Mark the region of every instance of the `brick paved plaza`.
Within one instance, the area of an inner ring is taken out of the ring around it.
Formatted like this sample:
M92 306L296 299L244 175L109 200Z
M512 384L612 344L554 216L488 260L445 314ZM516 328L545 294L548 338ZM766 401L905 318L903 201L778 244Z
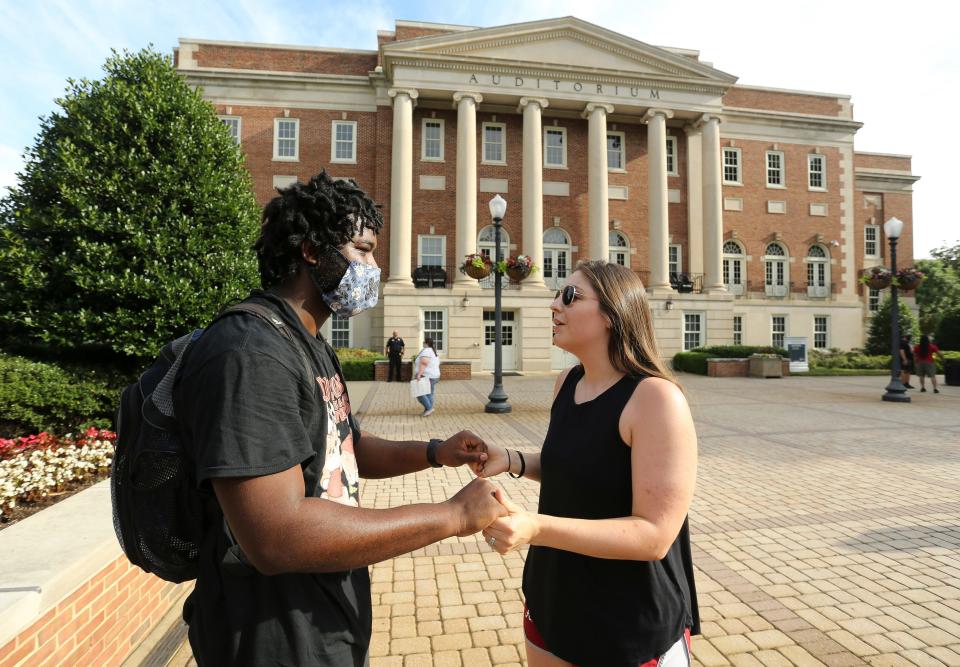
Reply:
M784 380L724 379L684 375L700 438L699 480L691 518L704 635L694 639L695 660L706 667L768 665L960 665L960 388L943 387L941 395L912 393L914 402L908 405L881 403L884 377L789 378ZM372 568L375 625L372 666L523 664L520 586L524 553L501 557L475 537L452 539ZM437 412L425 420L403 384L375 383L353 387L353 404L365 430L396 439L441 437L465 427L490 440L525 450L537 450L546 431L553 377L507 377L504 383L515 411L507 416L486 415L481 411L492 383L488 375L439 385ZM376 507L446 499L471 478L467 469L443 469L390 480L364 482L362 499ZM513 499L533 510L537 504L537 484L506 478L500 482Z

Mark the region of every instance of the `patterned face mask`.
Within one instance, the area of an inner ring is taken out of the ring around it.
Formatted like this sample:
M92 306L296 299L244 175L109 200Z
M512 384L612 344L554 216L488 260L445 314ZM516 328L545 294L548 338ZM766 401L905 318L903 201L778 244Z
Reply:
M375 306L378 301L378 291L381 272L379 268L369 266L357 261L351 261L337 287L332 290L324 291L318 286L321 291L321 296L332 312L343 317L352 317Z

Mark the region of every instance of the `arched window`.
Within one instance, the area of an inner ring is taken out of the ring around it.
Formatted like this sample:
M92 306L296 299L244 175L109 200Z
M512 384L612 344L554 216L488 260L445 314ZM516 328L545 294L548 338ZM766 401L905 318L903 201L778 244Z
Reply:
M745 257L743 249L737 241L729 240L724 243L722 248L723 256L722 263L723 281L729 291L736 295L743 295L745 291Z
M479 232L477 245L479 253L491 259L495 259L495 229L493 225L488 225ZM509 254L510 239L508 231L501 226L500 235L501 258L506 258Z
M830 290L830 285L829 256L827 250L822 246L818 245L814 245L809 248L806 259L807 263L807 280L808 296L821 298L829 296Z
M788 258L787 251L783 245L775 242L767 245L764 258L765 276L765 292L768 296L783 297L787 296L789 289Z
M629 268L630 264L630 252L629 241L625 234L619 231L614 230L609 232L609 262L618 264Z
M555 289L562 287L570 272L570 266L571 246L569 236L560 228L554 227L546 230L543 235L544 254L543 271L544 280L548 288Z

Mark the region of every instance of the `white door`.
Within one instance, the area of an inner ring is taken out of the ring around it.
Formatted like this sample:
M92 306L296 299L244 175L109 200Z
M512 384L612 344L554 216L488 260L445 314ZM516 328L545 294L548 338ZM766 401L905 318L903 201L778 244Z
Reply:
M579 359L574 355L554 345L553 344L551 351L551 370L564 370L572 366L579 364Z
M515 313L511 311L501 311L501 332L502 340L501 344L502 366L502 371L516 370L517 366L516 355L516 346L514 341ZM493 371L495 366L495 310L483 310L483 336L484 344L482 364L483 369Z
M565 249L544 248L544 256L543 275L547 287L551 289L559 289L565 285L569 272L569 252Z

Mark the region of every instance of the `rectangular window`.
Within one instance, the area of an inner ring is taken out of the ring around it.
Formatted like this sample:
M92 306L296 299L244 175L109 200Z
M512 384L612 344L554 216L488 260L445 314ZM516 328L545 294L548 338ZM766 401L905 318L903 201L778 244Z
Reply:
M346 316L342 316L334 314L331 319L331 346L337 349L351 347L351 319Z
M685 351L691 350L702 345L703 337L703 313L684 313L683 345Z
M666 151L667 171L668 175L674 176L678 175L677 166L677 139L673 136L666 136Z
M505 124L499 123L483 123L482 127L483 141L482 162L489 164L506 164L505 149Z
M742 320L742 316L736 314L733 318L733 345L743 345L742 331L743 333Z
M298 161L299 157L299 119L292 119L278 118L274 120L274 152L273 159L284 161Z
M241 118L236 116L219 116L220 120L225 124L231 137L238 146L241 142Z
M816 190L825 190L825 156L818 154L810 154L808 157L808 183L809 189Z
M864 255L867 257L879 257L879 245L878 241L879 237L879 225L865 225L864 230Z
M868 288L868 312L878 312L881 301L881 290L873 288Z
M421 159L424 161L444 161L444 121L441 119L424 119L422 126L422 154Z
M418 253L419 255L418 266L445 266L445 236L441 236L419 235L419 242Z
M544 167L555 168L566 168L567 164L566 147L566 128L554 127L549 127L544 130Z
M445 331L445 311L441 310L423 310L423 326L424 338L429 337L433 339L435 348L438 353L442 353L444 349Z
M814 349L827 349L828 343L828 316L814 316L814 328L813 345Z
M779 151L766 151L766 162L767 186L780 188L785 187L784 168L784 154Z
M786 316L777 316L775 315L771 317L771 345L775 347L782 348L784 347L784 341L786 330Z
M335 163L356 163L356 145L357 121L333 121L332 126L332 136L331 161Z
M624 148L625 142L625 133L621 132L607 132L607 160L608 170L621 171L625 170L625 152Z
M740 167L741 161L741 149L737 148L723 148L723 184L742 184Z
M668 272L671 274L679 274L682 269L682 251L680 245L673 244L668 246Z

